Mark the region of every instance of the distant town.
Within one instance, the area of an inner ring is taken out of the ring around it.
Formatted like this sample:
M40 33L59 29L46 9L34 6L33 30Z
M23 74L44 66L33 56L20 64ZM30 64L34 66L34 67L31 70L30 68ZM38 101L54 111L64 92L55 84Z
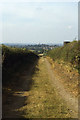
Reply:
M55 45L51 44L52 45L44 44L33 44L35 45L29 44L9 44L5 43L3 44L9 46L13 47L24 48L39 54L41 54L45 53L49 50L51 50L56 47L63 46L60 44L53 44Z

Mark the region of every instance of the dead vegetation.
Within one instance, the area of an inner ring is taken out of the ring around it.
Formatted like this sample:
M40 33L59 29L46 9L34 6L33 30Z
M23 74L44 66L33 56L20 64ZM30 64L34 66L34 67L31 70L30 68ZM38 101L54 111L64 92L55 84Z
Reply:
M56 73L58 77L59 76L61 80L61 82L65 85L66 89L70 92L75 96L78 97L79 93L78 88L79 90L79 85L78 87L79 83L79 80L78 82L79 76L78 70L74 69L71 65L69 62L69 64L64 62L65 61L53 61L51 58L47 57L47 58L51 64L55 73L55 75Z

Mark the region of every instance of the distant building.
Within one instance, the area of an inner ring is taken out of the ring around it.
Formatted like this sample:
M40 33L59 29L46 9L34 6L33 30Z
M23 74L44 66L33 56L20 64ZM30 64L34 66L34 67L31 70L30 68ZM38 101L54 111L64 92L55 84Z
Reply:
M65 41L64 44L65 45L71 42L69 41Z

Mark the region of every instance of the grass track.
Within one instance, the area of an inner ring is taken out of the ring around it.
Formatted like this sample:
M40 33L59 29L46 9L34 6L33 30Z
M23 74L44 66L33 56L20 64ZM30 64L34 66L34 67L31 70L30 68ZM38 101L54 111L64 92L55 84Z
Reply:
M36 72L33 76L33 82L34 80L32 87L30 91L24 93L23 96L27 96L28 98L26 102L25 101L25 106L21 107L18 111L22 111L24 113L23 117L28 118L74 118L74 114L72 110L71 110L67 107L65 102L61 99L62 98L58 96L57 92L56 92L51 84L49 77L49 76L48 72L46 68L46 64L43 57L39 61Z

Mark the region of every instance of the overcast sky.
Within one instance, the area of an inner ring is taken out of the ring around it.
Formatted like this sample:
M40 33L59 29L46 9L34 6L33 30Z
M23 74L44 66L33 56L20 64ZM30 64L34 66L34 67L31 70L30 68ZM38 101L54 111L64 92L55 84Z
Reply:
M3 0L0 5L0 9L2 9L2 12L0 12L0 17L2 17L2 19L0 19L0 25L2 25L2 27L0 27L0 31L1 35L0 36L0 40L2 40L2 42L11 43L28 43L32 44L39 43L59 43L63 43L63 41L68 40L72 41L74 38L78 36L78 2L43 2L40 0L38 1L40 2L25 2L25 0L21 1L22 0L14 0L12 3L10 0L6 0L8 1L6 3L5 0ZM2 38L1 36L2 34Z

